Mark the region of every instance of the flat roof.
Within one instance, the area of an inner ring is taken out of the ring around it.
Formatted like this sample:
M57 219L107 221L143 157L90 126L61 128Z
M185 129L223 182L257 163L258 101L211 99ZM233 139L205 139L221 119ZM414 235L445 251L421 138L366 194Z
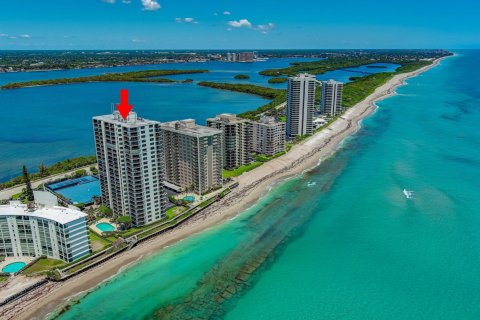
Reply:
M209 136L223 133L221 132L223 131L205 126L197 125L193 119L186 119L184 120L167 122L161 123L161 128L167 130L181 133L196 137Z
M29 211L26 204L12 203L8 205L0 205L0 216L26 216L46 219L51 220L57 222L61 224L66 224L70 222L74 221L78 219L87 217L87 214L77 210L71 209L65 207L57 206L37 208L31 211Z
M136 112L130 112L126 120L121 117L118 111L114 111L113 114L104 115L98 116L93 117L94 120L97 120L127 127L142 127L147 125L156 124L160 124L160 122L152 120L145 119L138 116Z

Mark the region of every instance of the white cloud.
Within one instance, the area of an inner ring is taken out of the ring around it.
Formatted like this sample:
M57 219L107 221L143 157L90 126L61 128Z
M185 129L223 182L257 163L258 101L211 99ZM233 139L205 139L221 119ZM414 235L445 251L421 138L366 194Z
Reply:
M270 22L266 24L254 25L248 20L246 19L239 19L241 20L237 20L229 21L228 24L230 27L239 28L246 28L254 30L259 31L263 34L268 34L271 30L275 28L275 24Z
M102 0L102 2L109 3L110 4L114 4L115 2L115 0Z
M184 18L175 18L175 21L179 23L189 23L198 24L198 20L197 22L194 18L188 17Z
M254 29L259 31L263 34L268 34L268 32L274 28L275 28L275 24L271 23L270 23L263 25L259 25L254 28Z
M7 37L10 35L6 34L2 34L4 33L0 34L0 37Z
M148 11L155 11L161 8L161 5L156 1L158 0L142 0L143 10Z
M216 12L212 15L217 16L218 16L218 13Z
M22 38L26 38L27 39L32 37L28 34L23 34L19 36Z
M132 39L131 41L134 43L144 43L147 41L143 39Z
M125 4L131 4L131 0L122 0L122 3Z
M241 20L236 20L230 21L229 20L228 25L235 28L240 28L244 27L248 28L252 28L252 24L246 19L239 19Z
M14 36L10 36L7 38L12 39L16 39L19 37Z
M223 14L226 15L231 15L231 12L227 11L224 11Z

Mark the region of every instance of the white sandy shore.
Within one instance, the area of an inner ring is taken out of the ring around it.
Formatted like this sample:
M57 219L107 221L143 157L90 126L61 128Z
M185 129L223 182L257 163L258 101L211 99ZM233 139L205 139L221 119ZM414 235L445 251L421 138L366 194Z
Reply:
M180 227L139 245L131 250L119 255L111 260L63 283L51 283L31 292L26 296L0 309L0 318L5 319L41 319L58 306L66 302L70 297L89 290L121 271L122 267L133 263L148 255L156 253L164 247L230 219L254 204L268 191L268 187L277 182L282 181L289 177L297 175L315 166L335 152L342 140L358 130L360 121L376 109L375 102L386 98L394 94L397 87L403 85L406 79L417 75L439 64L441 59L433 64L413 72L397 75L380 87L364 100L351 108L340 118L324 130L292 148L288 153L238 177L239 186L228 196L196 216Z

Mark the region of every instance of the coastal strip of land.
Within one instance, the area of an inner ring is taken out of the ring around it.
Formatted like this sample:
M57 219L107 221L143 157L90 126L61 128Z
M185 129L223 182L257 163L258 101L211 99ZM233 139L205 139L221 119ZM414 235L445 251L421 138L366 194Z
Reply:
M394 94L397 87L403 85L406 79L417 75L439 64L442 59L437 59L433 64L411 72L396 75L380 86L365 99L351 107L339 118L328 127L309 138L294 146L290 152L238 177L239 186L227 196L174 230L167 232L132 249L76 277L60 283L51 282L37 289L30 292L25 296L1 308L0 315L3 319L42 319L49 313L75 296L92 289L102 282L122 271L125 267L135 263L144 257L156 253L166 246L219 224L233 217L256 203L260 198L266 194L271 186L290 177L295 176L317 165L336 151L340 143L349 135L357 131L361 120L372 113L376 108L375 102L386 98Z
M109 73L100 75L71 78L64 78L28 81L24 82L15 82L6 84L0 87L2 89L16 89L30 87L53 85L59 85L96 82L133 82L166 83L179 82L177 81L159 77L183 74L192 74L205 73L210 72L207 70L192 70L152 70L136 71L120 73ZM187 79L180 82L190 82Z

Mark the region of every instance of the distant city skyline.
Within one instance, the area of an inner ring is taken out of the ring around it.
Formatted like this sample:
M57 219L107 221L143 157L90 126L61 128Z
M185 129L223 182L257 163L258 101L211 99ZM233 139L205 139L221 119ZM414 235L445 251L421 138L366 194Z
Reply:
M296 4L267 1L262 2L250 0L235 2L228 0L219 0L214 3L186 0L181 2L172 0L86 0L81 2L48 0L42 1L25 0L2 3L0 13L0 50L43 49L97 49L101 50L118 49L283 49L300 48L304 49L393 48L480 48L480 21L476 15L480 10L480 4L464 0L452 4L430 0L420 1L406 0L394 7L385 5L385 1L375 0L361 2L352 0L337 2L321 2L309 0Z

